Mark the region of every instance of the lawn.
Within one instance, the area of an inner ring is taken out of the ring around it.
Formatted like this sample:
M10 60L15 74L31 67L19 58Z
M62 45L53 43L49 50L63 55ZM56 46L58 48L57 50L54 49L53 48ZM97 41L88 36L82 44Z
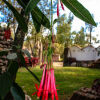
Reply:
M55 68L55 71L56 83L58 86L57 88L59 89L58 93L59 97L59 100L67 100L72 94L75 90L77 90L82 87L91 87L93 80L97 78L100 78L100 70L98 69L92 69L80 67L64 67L62 68ZM32 100L36 100L36 96L31 96L33 92L35 92L36 91L34 83L35 85L35 83L39 84L34 78L26 69L22 68L20 68L17 75L17 79L16 80L18 84L22 87L25 92L26 93L32 97ZM40 80L42 75L42 70L38 67L34 68L30 68L30 70L34 72L39 78Z

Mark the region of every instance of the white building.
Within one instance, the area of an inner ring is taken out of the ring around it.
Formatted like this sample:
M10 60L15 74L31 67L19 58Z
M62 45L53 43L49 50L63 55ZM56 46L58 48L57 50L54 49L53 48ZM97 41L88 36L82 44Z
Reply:
M100 47L99 45L96 49L97 51L97 55L96 60L99 59L100 59Z
M77 47L79 46L73 46L69 48L68 57L76 58L76 61L94 61L100 58L100 47L97 48L97 49L90 45L88 46L87 46L83 48ZM98 53L99 50L99 54ZM99 55L99 57L97 56Z

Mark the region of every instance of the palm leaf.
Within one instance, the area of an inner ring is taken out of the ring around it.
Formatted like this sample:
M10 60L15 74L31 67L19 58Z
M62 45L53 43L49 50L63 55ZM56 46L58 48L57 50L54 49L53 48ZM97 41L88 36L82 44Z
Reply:
M27 32L28 28L26 22L25 23L25 18L20 14L18 12L10 3L5 0L3 0L4 2L9 8L13 13L16 19L20 26L23 30L25 32Z
M33 9L33 7L34 9L40 0L30 0L25 9L25 13L26 15L30 13Z
M82 20L86 22L95 26L96 26L96 24L88 10L81 4L76 0L62 0L62 1L67 8L73 12L73 14Z

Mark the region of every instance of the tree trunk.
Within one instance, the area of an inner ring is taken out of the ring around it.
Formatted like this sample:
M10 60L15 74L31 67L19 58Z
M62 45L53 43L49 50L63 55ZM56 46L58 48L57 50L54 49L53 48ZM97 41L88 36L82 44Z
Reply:
M92 30L90 30L90 44L91 46L91 42L92 34L91 35Z
M22 49L25 36L25 32L23 32L23 31L18 24L17 32L16 30L14 41L14 45L17 46L21 47L19 48ZM29 18L29 16L25 16L26 20L27 25L28 24ZM24 11L22 9L21 14L24 15Z
M16 32L14 40L14 45L16 46L20 46L18 47L22 48L24 40L25 34L26 33L22 31L18 25L18 27L17 32Z
M32 46L30 42L31 41L28 41L30 46L32 56L34 57L34 54Z
M64 49L64 66L68 65L68 61L67 63L68 57L68 52L69 48L67 47L65 48Z
M42 60L43 56L42 58L43 54L43 46L41 41L40 44L40 65L42 62Z

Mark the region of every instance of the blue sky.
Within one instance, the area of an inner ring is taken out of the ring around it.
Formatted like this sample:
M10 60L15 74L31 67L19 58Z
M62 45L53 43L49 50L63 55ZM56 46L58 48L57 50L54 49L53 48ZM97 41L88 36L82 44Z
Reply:
M1 20L4 16L0 13L0 23L1 21Z

